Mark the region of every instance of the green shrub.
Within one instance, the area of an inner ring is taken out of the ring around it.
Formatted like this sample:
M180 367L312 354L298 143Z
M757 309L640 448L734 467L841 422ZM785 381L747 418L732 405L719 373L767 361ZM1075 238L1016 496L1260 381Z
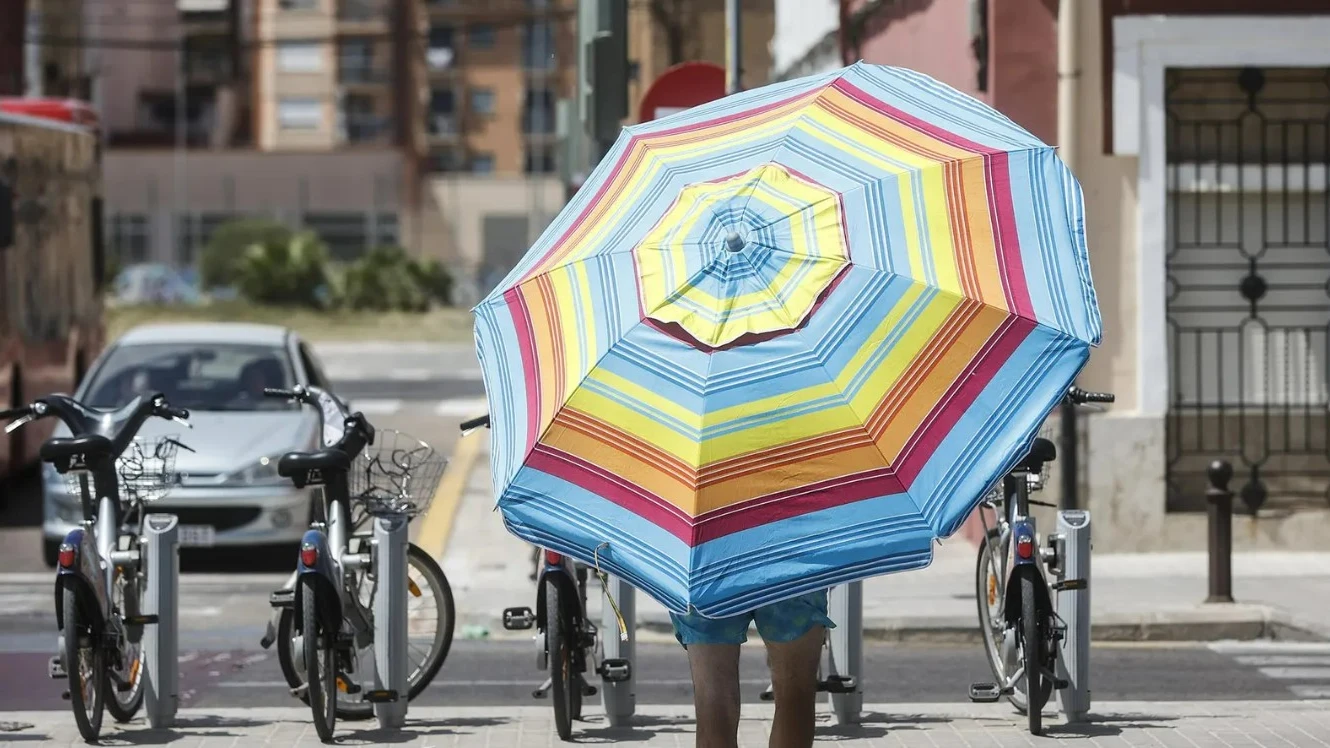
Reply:
M262 218L231 220L219 226L211 235L208 243L201 252L199 272L202 286L206 289L236 285L240 278L240 268L247 250L257 244L266 246L289 244L293 235L290 228L273 220Z
M266 241L253 243L245 249L236 268L236 280L239 291L247 300L258 303L287 306L321 307L326 305L328 288L327 247L314 232L303 231L288 237L285 241Z
M423 312L428 310L431 303L447 304L451 302L452 277L437 260L422 264L414 259L401 247L388 245L376 247L347 267L340 281L340 301L349 308L358 310L403 311Z

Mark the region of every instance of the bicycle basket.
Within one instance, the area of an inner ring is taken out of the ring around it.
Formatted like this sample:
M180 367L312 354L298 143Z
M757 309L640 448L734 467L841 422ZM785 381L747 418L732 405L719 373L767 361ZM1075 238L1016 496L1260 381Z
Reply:
M354 501L361 502L369 514L402 513L413 517L428 508L448 460L428 444L403 432L392 430L379 430L376 435L375 444L367 447L356 459L349 473L349 489Z
M135 438L115 463L122 501L150 503L163 497L178 484L180 475L174 470L179 447L176 436L171 436ZM86 471L71 471L65 474L67 489L74 498L82 498L80 475ZM93 489L89 475L89 491Z

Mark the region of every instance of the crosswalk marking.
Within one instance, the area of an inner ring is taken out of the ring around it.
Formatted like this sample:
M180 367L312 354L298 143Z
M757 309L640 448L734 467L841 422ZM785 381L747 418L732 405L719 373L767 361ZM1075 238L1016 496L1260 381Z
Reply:
M485 397L466 397L446 399L438 401L418 401L390 398L351 398L349 407L369 415L391 415L408 410L423 413L431 412L436 415L446 417L459 417L464 418L481 415L487 411L488 405Z
M351 406L355 409L367 415L383 415L396 413L403 407L403 401L399 399L359 399L352 401Z
M1319 699L1330 698L1330 642L1284 642L1254 641L1250 642L1219 642L1208 645L1212 651L1231 657L1238 664L1254 668L1265 677L1282 682L1291 694L1301 699Z
M465 417L483 415L487 410L489 405L485 397L461 399L463 398L442 401L435 407L435 414L442 416L455 416Z

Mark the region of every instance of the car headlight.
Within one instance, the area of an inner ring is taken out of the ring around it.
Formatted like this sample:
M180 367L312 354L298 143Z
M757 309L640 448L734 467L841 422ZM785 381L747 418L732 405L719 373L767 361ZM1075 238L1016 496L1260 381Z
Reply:
M229 475L225 481L225 485L243 485L247 486L276 484L286 481L280 477L277 470L277 460L265 456L246 467Z

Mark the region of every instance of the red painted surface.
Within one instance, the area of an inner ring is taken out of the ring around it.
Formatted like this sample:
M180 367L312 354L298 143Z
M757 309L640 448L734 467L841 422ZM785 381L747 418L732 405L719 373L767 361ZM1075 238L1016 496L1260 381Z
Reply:
M1057 144L1057 0L989 0L989 60L989 103L1046 143Z
M987 96L977 89L977 66L971 47L969 0L900 0L892 3L886 3L866 21L858 47L861 58L866 62L905 67L927 74L956 89L986 101ZM864 0L852 0L851 13L860 9Z
M714 63L702 61L691 61L678 64L667 69L652 83L643 96L639 107L638 122L647 122L657 118L656 112L657 108L689 108L721 98L725 95L726 76L724 68Z

